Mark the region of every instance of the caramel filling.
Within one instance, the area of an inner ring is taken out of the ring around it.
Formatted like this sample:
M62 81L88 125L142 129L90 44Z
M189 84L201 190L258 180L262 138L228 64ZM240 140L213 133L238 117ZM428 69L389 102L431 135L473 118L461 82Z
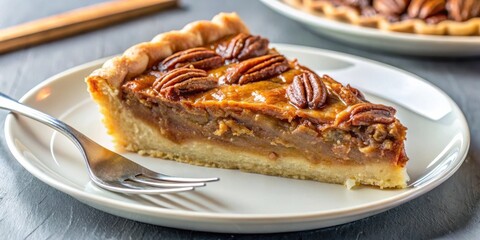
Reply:
M272 49L265 50L265 43L262 39L236 35L207 46L177 53L159 63L143 74L123 83L121 97L127 106L134 114L153 126L164 136L177 143L187 143L191 139L214 141L222 146L254 152L267 156L274 160L280 157L301 155L313 163L334 161L346 164L353 164L368 161L390 161L394 164L404 166L407 159L403 151L406 129L393 117L395 110L389 107L367 102L359 91L349 86L344 86L327 76L320 77L295 61L289 61ZM222 54L223 63L219 67L218 54Z

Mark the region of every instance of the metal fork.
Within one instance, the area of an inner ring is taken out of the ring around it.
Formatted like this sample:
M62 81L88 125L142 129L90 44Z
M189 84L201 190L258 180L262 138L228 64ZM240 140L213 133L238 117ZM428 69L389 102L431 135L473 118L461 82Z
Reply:
M76 146L81 152L86 162L89 178L96 184L102 188L115 192L134 194L154 194L180 192L193 190L197 187L205 186L207 182L218 181L220 178L192 178L176 177L170 176L150 170L124 157L101 146L78 131L65 123L51 116L22 104L6 95L0 92L0 109L10 110L12 112L20 114L49 126L61 133L73 141Z

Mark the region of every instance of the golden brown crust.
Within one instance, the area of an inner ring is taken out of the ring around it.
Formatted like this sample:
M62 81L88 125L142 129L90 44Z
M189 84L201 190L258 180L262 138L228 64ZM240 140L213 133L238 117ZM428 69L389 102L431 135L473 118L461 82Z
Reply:
M118 88L124 80L133 77L142 73L154 63L159 61L179 51L191 48L202 46L230 35L241 33L250 33L236 13L220 13L210 21L199 21L188 24L182 30L176 31L172 31L160 34L153 38L152 41L138 44L126 50L122 56L116 57L108 61L99 69L93 72L90 76L92 78L98 77L104 79L114 88Z
M436 24L429 24L423 20L419 19L409 19L396 22L390 22L386 17L381 15L367 16L360 15L358 11L348 6L335 6L329 2L324 1L306 0L301 1L289 0L285 0L285 2L295 7L314 14L329 18L362 26L376 28L387 31L433 35L471 36L476 36L480 35L480 18L478 17L462 22L447 20L442 21Z

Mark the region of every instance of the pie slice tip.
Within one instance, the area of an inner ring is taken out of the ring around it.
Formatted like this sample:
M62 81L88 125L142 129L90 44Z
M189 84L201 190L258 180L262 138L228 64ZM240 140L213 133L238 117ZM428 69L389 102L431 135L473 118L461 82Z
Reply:
M104 117L103 121L118 147L141 154L165 158L196 165L233 169L262 174L343 184L350 187L360 184L377 186L381 188L404 188L408 179L406 172L407 158L404 147L406 129L395 116L396 110L392 107L368 102L360 91L349 85L344 86L327 75L320 76L295 60L289 60L276 50L269 47L269 39L252 35L237 15L233 13L221 13L209 21L194 22L179 31L172 31L158 35L150 42L139 44L128 49L123 55L110 60L86 78L89 92L98 105Z

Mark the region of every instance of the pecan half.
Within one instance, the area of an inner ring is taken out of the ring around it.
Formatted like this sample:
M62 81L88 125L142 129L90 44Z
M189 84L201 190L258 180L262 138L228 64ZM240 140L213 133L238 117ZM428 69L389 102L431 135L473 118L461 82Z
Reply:
M282 73L288 70L289 66L288 62L284 56L280 55L264 55L266 56L257 57L252 59L246 60L229 68L226 73L225 78L225 83L230 84L240 84L240 85L248 83L262 80L270 78Z
M348 3L347 3L343 0L329 0L329 1L332 5L336 7L346 5L348 5ZM312 1L313 2L312 4L316 3L314 2L316 1ZM312 6L314 6L313 4Z
M355 7L358 8L363 8L367 7L371 5L371 0L343 0L343 3L349 6Z
M377 123L388 124L394 122L395 120L394 116L396 112L394 108L379 104L365 103L361 103L348 107L344 112L337 115L337 119L335 121L336 125L346 124L350 124L354 126L366 126Z
M183 95L199 92L206 91L216 87L217 85L217 81L215 78L208 76L207 72L203 70L199 69L189 68L179 68L170 71L158 78L152 85L154 90L155 90L168 99L173 100L177 100Z
M414 18L427 19L427 18L438 14L446 10L446 0L412 0L409 6L407 11L409 17Z
M322 107L325 103L327 99L327 90L325 85L319 77L315 73L309 72L305 72L300 75L295 76L292 83L287 89L287 96L292 104L301 109L309 108L312 109L318 109Z
M345 87L348 91L352 92L354 96L361 100L365 102L367 101L363 93L359 90L358 89L353 87L349 84L348 83L346 87Z
M352 105L363 102L367 102L364 96L359 90L355 88L350 86L351 85L344 86L329 76L327 75L322 75L322 80L327 83L328 87L332 93L338 97L341 101L347 105Z
M378 104L364 103L356 105L352 108L351 113L351 117L352 125L357 126L365 125L369 125L375 123L380 123L387 124L391 123L395 120L394 117L396 110L391 107L386 106Z
M373 0L373 6L378 12L383 14L386 15L393 15L397 16L400 15L405 12L405 11L407 7L410 2L410 0Z
M367 17L372 17L377 15L377 11L372 7L365 7L361 9L361 15Z
M455 20L458 21L465 21L471 18L475 17L480 16L480 1L476 0L448 0L446 4L446 7L448 11L449 15L450 18Z
M230 60L237 59L235 60L242 61L251 58L261 56L267 54L269 49L268 48L269 40L258 36L254 36L244 33L240 33L230 40L231 41L221 43L217 47L217 53L221 55L224 58Z
M448 19L447 15L445 14L439 14L432 16L425 19L426 23L431 24L436 24L440 22Z
M223 61L222 57L212 50L205 48L194 48L178 52L166 58L160 63L158 65L158 69L162 71L166 71L191 65L198 69L203 69L207 70L219 67L223 65Z

